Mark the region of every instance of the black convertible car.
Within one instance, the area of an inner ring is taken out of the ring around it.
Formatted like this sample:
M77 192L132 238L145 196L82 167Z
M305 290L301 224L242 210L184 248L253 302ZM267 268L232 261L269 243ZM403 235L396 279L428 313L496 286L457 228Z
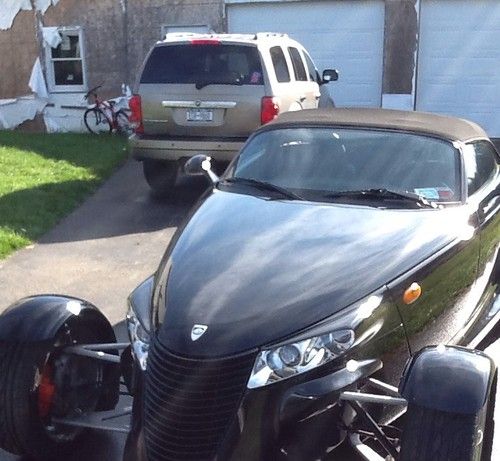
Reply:
M100 312L88 302L67 296L43 295L22 299L0 316L0 447L15 453L48 459L65 449L88 427L129 432L123 459L138 461L259 461L335 459L336 448L348 442L366 460L485 460L490 459L496 372L493 361L479 350L498 335L500 312L500 157L484 131L472 122L435 115L382 110L339 109L288 113L254 133L220 179L211 169L210 158L200 155L186 161L186 173L207 175L212 183L172 240L156 273L130 294L127 321L131 343L117 343L111 326ZM132 411L121 409L118 392L125 387L134 398ZM131 411L130 423L121 421Z

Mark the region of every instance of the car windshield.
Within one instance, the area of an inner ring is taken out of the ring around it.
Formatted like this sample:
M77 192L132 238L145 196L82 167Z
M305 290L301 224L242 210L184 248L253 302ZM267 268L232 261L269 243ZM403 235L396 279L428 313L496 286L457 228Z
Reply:
M382 130L314 127L282 128L262 132L248 142L226 175L236 185L238 177L273 184L310 200L374 199L395 200L419 196L432 202L456 202L460 200L459 154L451 143L422 135Z

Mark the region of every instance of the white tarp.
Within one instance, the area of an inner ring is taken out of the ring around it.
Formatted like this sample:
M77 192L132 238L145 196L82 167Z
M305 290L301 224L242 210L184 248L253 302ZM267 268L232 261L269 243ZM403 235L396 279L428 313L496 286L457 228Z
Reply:
M0 11L0 30L5 30L9 29L12 25L15 17L20 10L32 10L32 6L30 0L1 0Z
M0 128L5 129L13 129L25 121L34 119L37 113L42 112L47 103L46 101L39 99L32 95L33 96L24 96L14 99L0 100Z
M54 6L60 1L58 0L34 0L35 5L36 9L40 11L43 15L49 7L49 6L54 5Z
M0 0L0 30L6 30L11 28L14 20L19 11L24 10L32 10L31 0ZM44 14L51 5L56 5L60 0L34 0L35 8L43 14Z
M83 121L83 116L87 106L86 100L83 99L81 93L51 93L49 101L50 105L46 107L43 113L46 128L48 133L57 132L85 132L86 128Z
M49 46L53 48L57 48L62 41L62 40L58 27L43 27L42 30L43 38L44 42L48 44Z
M49 96L48 94L44 76L39 58L37 58L33 67L32 70L29 82L29 85L31 89L36 95L39 98L47 100Z

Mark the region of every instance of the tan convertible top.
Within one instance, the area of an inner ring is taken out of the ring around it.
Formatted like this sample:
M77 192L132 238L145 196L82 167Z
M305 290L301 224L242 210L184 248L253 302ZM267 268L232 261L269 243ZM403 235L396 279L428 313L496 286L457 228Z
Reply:
M367 108L336 108L330 109L304 110L284 113L274 121L267 125L263 129L289 125L315 125L357 127L362 127L406 131L430 135L453 141L466 141L479 138L488 138L488 136L480 126L467 120L429 113Z

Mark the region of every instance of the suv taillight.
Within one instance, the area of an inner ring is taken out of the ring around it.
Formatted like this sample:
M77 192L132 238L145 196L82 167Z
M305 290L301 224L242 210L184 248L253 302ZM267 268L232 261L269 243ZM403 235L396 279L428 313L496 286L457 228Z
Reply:
M278 99L275 97L271 97L267 96L262 98L261 105L261 123L264 124L269 122L275 119L279 115L280 109Z
M142 112L141 97L138 95L133 95L129 101L129 107L131 111L129 118L130 123L134 130L138 134L143 134L144 132Z

